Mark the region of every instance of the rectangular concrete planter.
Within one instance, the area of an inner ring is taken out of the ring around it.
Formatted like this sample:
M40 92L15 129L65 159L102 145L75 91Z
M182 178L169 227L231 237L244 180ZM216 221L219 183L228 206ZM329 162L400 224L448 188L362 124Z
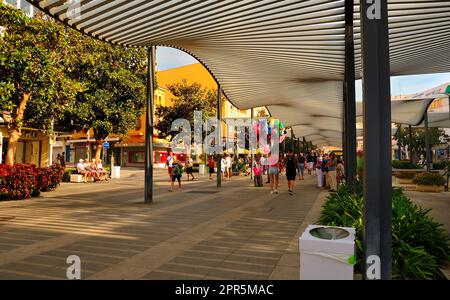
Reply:
M445 187L446 186L428 185L416 185L416 190L422 192L432 192L439 193L444 191Z
M409 179L404 179L396 177L396 183L399 184L413 184L413 178Z

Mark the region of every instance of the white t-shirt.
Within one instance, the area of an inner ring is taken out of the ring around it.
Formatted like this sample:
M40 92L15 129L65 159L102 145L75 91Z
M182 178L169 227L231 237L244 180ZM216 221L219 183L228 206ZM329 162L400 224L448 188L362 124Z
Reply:
M226 160L226 166L227 168L231 168L232 164L231 157L227 156L225 160Z
M77 165L77 170L78 172L85 171L85 167L84 163L79 162Z
M173 165L173 157L172 156L168 156L167 160L168 166L168 167L172 167Z
M225 171L226 167L226 161L223 157L221 160L221 170L224 171Z

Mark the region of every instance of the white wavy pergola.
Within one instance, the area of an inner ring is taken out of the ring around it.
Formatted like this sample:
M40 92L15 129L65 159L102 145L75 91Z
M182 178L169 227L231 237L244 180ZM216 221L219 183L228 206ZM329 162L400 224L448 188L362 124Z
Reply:
M282 1L275 0L255 1L197 1L91 0L71 1L49 0L31 0L33 4L58 19L80 31L105 41L130 46L164 45L178 48L191 54L204 64L222 87L228 99L241 110L266 105L272 115L284 121L287 126L293 126L296 136L304 136L319 145L341 145L344 66L345 61L344 20L344 0ZM390 65L391 75L402 75L445 72L450 70L450 34L450 1L412 0L389 0ZM359 1L356 1L354 18L356 78L360 78L361 62Z

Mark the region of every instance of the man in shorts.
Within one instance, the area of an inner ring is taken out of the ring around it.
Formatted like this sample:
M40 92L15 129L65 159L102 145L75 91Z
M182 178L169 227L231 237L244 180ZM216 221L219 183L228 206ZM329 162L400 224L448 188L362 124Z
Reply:
M173 189L175 181L178 181L178 190L181 190L181 180L183 169L181 162L177 161L174 161L172 166L173 166L172 174L171 187L169 190L169 192L173 192Z

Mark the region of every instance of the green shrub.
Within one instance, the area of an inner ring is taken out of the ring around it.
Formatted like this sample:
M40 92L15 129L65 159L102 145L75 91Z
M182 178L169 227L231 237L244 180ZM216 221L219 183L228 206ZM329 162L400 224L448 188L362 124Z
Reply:
M440 161L438 162L433 162L433 170L443 170L447 168L450 168L450 161Z
M426 172L418 174L414 177L414 183L418 185L435 185L440 186L445 185L446 181L444 177L438 173L429 173Z
M439 267L447 264L450 255L449 240L441 224L434 222L432 218L428 216L430 210L424 209L416 205L405 195L401 189L393 188L392 195L392 247L393 279L427 279L440 278ZM362 243L363 227L363 192L362 185L358 183L353 187L341 186L338 191L330 194L325 203L319 222L324 225L335 226L352 227L356 228L356 251L357 259L354 271L362 273L363 263L363 247Z
M401 172L397 174L396 173L395 177L401 179L413 179L415 177L415 173L411 172Z
M76 172L76 168L66 168L64 171L63 177L62 178L62 182L70 182L70 175L78 173Z
M420 166L415 163L411 162L408 160L393 160L392 163L392 167L396 169L422 169Z

